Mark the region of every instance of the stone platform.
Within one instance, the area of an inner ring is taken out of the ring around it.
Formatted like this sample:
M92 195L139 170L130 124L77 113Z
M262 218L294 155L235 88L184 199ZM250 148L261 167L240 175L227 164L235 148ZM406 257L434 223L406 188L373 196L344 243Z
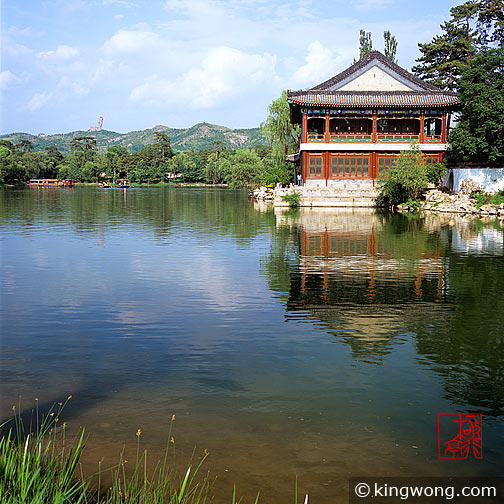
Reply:
M311 181L303 186L292 186L288 188L282 188L278 187L273 190L273 199L275 207L289 206L288 202L281 199L283 195L295 192L299 193L301 197L300 202L300 206L307 207L372 207L376 206L376 198L378 194L372 180L354 180L331 180L330 184L326 185L324 180L319 182Z

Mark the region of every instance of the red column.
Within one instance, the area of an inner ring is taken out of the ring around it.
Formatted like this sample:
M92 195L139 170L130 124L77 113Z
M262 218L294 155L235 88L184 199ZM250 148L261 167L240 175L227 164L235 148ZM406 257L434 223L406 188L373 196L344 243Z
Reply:
M329 127L329 114L330 113L326 112L325 119L325 129L324 140L327 144L330 140Z
M424 143L425 141L424 129L425 125L425 115L423 111L422 110L420 117L420 128L419 143Z
M442 143L446 143L447 131L447 127L446 114L443 114L442 119L442 128L441 141Z
M302 143L306 143L307 141L307 117L305 113L303 113L302 124Z
M373 113L373 118L372 137L372 142L375 143L377 142L377 114L375 113Z

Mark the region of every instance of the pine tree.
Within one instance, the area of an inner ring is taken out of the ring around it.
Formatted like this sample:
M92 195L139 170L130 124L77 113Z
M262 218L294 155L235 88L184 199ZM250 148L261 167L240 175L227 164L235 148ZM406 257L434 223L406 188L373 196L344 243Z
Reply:
M394 63L397 63L396 52L397 54L397 41L395 36L391 35L390 31L384 31L384 47L385 55L388 59Z
M461 74L471 63L471 59L479 44L479 38L476 33L471 27L471 22L475 20L478 10L478 4L472 0L460 6L453 7L450 11L451 19L441 25L442 35L435 36L430 43L418 44L422 56L416 60L419 64L411 70L424 80L443 89L452 90L457 89Z
M478 11L477 26L483 43L494 43L504 48L504 0L480 0L478 3Z

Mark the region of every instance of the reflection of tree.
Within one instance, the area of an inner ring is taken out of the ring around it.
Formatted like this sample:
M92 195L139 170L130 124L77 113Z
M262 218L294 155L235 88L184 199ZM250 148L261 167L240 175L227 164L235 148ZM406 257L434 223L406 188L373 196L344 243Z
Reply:
M128 190L111 189L106 191L93 188L75 188L71 190L56 189L46 190L0 191L0 223L14 217L27 223L42 221L49 225L58 225L64 221L71 222L77 232L89 234L105 231L113 232L114 230L129 226L149 232L156 236L162 236L172 233L179 233L185 229L192 229L198 233L208 235L214 232L232 237L242 246L248 246L255 237L266 227L273 227L275 223L272 212L260 213L254 211L243 190L176 188L135 188Z
M448 399L492 415L502 415L504 411L504 278L502 257L475 257L452 254L446 274L447 292L445 297L457 307L452 315L436 325L420 325L416 328L418 353L434 364L434 369L444 377Z
M278 245L272 245L271 258L267 260L271 289L288 294L286 306L287 318L297 319L301 316L322 323L330 333L350 346L353 358L367 362L379 363L397 345L413 337L421 365L435 370L443 378L447 397L451 401L487 414L502 415L504 411L504 280L502 256L471 256L450 251L451 242L446 227L429 225L428 231L423 220L394 216L379 216L375 219L355 218L352 226L352 214L341 222L332 220L330 215L316 220L316 212L312 212L311 219L303 222L303 217L282 220L286 225L277 229ZM297 266L292 254L292 247L296 242L300 258ZM289 240L291 229L295 229L296 240Z

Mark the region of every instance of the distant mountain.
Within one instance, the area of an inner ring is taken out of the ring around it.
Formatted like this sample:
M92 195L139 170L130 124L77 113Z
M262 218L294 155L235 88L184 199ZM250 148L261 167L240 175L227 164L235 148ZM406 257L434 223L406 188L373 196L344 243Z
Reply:
M189 128L175 129L160 125L145 130L128 132L124 134L106 130L96 131L76 131L68 133L47 135L43 134L33 135L26 133L15 133L0 135L0 140L8 140L14 143L18 143L22 140L30 140L34 145L35 150L43 150L46 146L54 145L64 154L68 154L70 150L70 144L73 138L80 136L92 136L96 138L97 146L100 152L106 152L107 148L116 145L122 146L133 152L140 150L143 146L154 142L154 132L164 132L170 137L172 147L175 151L198 150L211 148L215 142L221 142L225 146L231 149L246 148L267 144L267 140L259 128L241 129L233 129L208 123L199 123Z

